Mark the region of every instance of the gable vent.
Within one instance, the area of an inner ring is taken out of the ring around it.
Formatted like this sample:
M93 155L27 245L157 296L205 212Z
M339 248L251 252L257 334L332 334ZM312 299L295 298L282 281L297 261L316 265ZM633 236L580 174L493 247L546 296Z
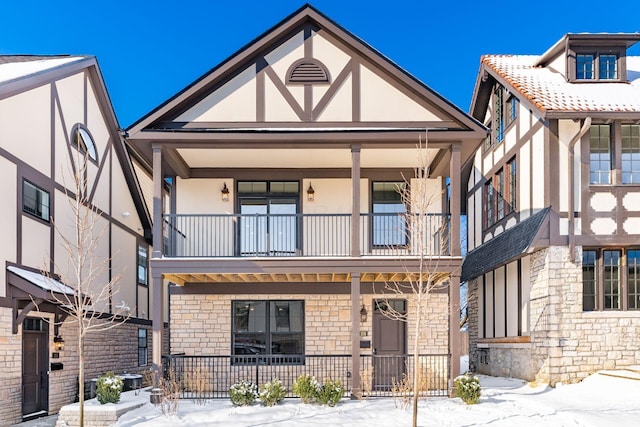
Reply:
M329 74L325 66L318 60L311 58L309 59L305 58L296 61L292 64L287 73L287 83L329 83Z

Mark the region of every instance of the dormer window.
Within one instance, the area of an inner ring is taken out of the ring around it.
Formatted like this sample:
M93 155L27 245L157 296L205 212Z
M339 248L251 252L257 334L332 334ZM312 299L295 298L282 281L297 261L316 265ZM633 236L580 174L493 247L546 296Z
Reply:
M624 75L623 71L624 67L622 59L624 56L624 48L605 48L597 49L581 48L573 50L574 55L569 57L570 62L573 66L572 80L577 81L613 81L620 80Z
M614 54L604 54L600 55L594 54L576 54L576 80L614 80L618 78L617 69L618 56Z

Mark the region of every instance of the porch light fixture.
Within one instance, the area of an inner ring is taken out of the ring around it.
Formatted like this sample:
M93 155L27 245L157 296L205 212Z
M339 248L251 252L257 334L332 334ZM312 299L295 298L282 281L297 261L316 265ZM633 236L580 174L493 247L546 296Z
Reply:
M64 349L64 340L60 335L56 335L54 338L54 347L55 351L63 351Z
M361 309L360 312L360 321L363 323L367 321L367 314L368 314L364 304L363 304Z
M307 190L307 199L309 202L313 202L315 198L315 191L310 182L310 184Z
M221 191L221 197L223 202L228 202L229 200L229 194L230 192L225 182Z

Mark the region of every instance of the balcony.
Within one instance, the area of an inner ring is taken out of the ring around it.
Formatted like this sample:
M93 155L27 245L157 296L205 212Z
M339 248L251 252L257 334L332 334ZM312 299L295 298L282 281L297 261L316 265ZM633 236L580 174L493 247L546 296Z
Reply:
M206 215L164 214L164 256L170 257L352 257L352 214L212 214ZM447 214L433 213L421 215L400 215L396 213L362 213L359 217L359 256L416 256L422 254L428 256L449 256L449 222L451 217Z

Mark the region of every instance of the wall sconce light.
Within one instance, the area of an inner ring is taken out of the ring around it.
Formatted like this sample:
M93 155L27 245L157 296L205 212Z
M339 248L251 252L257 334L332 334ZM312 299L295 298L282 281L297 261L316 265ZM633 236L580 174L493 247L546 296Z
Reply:
M310 182L310 184L307 190L307 199L309 202L313 202L315 198L315 191Z
M54 347L55 351L63 351L64 349L64 340L61 336L57 335L54 338Z
M223 202L228 202L229 200L229 196L230 192L225 182L223 187L221 191L221 197Z
M361 309L360 312L360 321L364 323L365 322L367 321L367 314L368 314L364 304L363 304Z

